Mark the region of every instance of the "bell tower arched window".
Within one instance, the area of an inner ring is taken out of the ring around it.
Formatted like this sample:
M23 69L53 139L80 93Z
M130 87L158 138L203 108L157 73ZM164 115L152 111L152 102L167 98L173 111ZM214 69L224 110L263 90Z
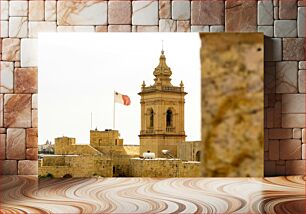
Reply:
M154 112L152 108L150 111L150 125L149 123L150 126L148 127L153 128L154 126Z
M201 155L200 151L197 151L196 156L196 161L200 161L201 157Z
M166 113L166 126L168 127L172 127L173 123L173 114L171 110L169 108Z

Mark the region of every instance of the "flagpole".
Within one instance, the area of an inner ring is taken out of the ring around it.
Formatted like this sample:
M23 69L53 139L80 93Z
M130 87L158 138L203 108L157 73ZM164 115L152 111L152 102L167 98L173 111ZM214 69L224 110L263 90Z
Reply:
M92 111L91 113L91 131L92 129Z
M115 130L115 90L113 96L114 97L113 108L113 130Z

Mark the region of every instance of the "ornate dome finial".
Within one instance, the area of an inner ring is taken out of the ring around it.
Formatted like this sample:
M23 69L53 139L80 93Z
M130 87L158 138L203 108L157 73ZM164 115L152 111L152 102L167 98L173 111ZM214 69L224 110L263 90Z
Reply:
M155 69L153 73L155 77L159 77L163 76L165 77L169 77L173 74L172 73L171 69L167 66L166 62L166 58L164 54L164 50L162 50L161 53L159 60L159 64Z

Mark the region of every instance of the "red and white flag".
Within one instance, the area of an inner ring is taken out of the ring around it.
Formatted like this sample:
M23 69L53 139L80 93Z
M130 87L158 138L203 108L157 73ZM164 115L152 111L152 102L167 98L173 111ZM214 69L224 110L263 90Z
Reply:
M114 92L114 100L116 103L120 103L127 106L131 104L131 100L130 100L129 96L121 94L117 92Z

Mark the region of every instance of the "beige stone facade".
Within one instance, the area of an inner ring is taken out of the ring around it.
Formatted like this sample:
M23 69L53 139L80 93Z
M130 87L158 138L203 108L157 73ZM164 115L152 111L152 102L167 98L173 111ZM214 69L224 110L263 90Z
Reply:
M48 174L53 177L59 178L64 177L88 177L97 176L108 177L112 177L112 160L103 156L99 155L52 155L50 156L45 156L39 163L38 171L40 176L48 176Z
M180 143L180 144L178 148L178 158L179 158L184 161L200 161L201 159L201 152L202 146L201 141L187 141Z
M60 137L55 139L54 153L58 155L97 155L101 152L98 151L90 145L84 144L75 144L76 141L75 138L64 137Z
M130 176L129 169L129 159L135 157L139 156L139 145L123 145L123 139L119 139L120 135L118 131L114 130L99 131L97 130L90 130L90 145L97 150L102 154L109 157L112 161L113 167L112 176L118 176L123 177Z
M135 177L200 177L201 175L200 166L200 162L185 162L180 159L169 159L163 158L149 159L133 158L130 159L131 167L131 174Z
M44 156L42 161L40 161L39 168L39 176L46 176L49 172L55 177L62 177L66 175L70 175L74 177L82 177L101 176L105 177L120 176L129 176L129 159L135 157L139 157L139 146L131 146L133 145L125 146L123 144L123 139L119 139L120 135L117 130L104 130L106 131L90 130L90 144L76 144L75 138L64 137L56 138L55 141L55 155L50 155ZM82 171L81 169L87 169Z
M200 176L200 168L199 155L200 141L186 142L180 143L176 150L181 158L158 158L151 160L147 160L139 157L140 145L123 145L123 139L119 139L120 135L117 130L104 130L106 131L90 130L90 144L76 144L75 138L61 137L55 139L55 155L45 155L39 162L39 175L42 177L48 176L55 177L90 177L94 176L109 177L196 177Z
M153 73L155 77L153 85L147 86L143 82L140 94L141 98L141 129L139 137L140 139L140 155L147 151L154 152L157 157L164 157L162 150L169 150L174 158L178 156L177 146L182 142L185 141L184 120L184 96L188 93L184 92L184 84L181 82L180 86L172 86L170 78L172 74L171 68L167 66L164 51L162 51L159 61L159 65L155 69Z

